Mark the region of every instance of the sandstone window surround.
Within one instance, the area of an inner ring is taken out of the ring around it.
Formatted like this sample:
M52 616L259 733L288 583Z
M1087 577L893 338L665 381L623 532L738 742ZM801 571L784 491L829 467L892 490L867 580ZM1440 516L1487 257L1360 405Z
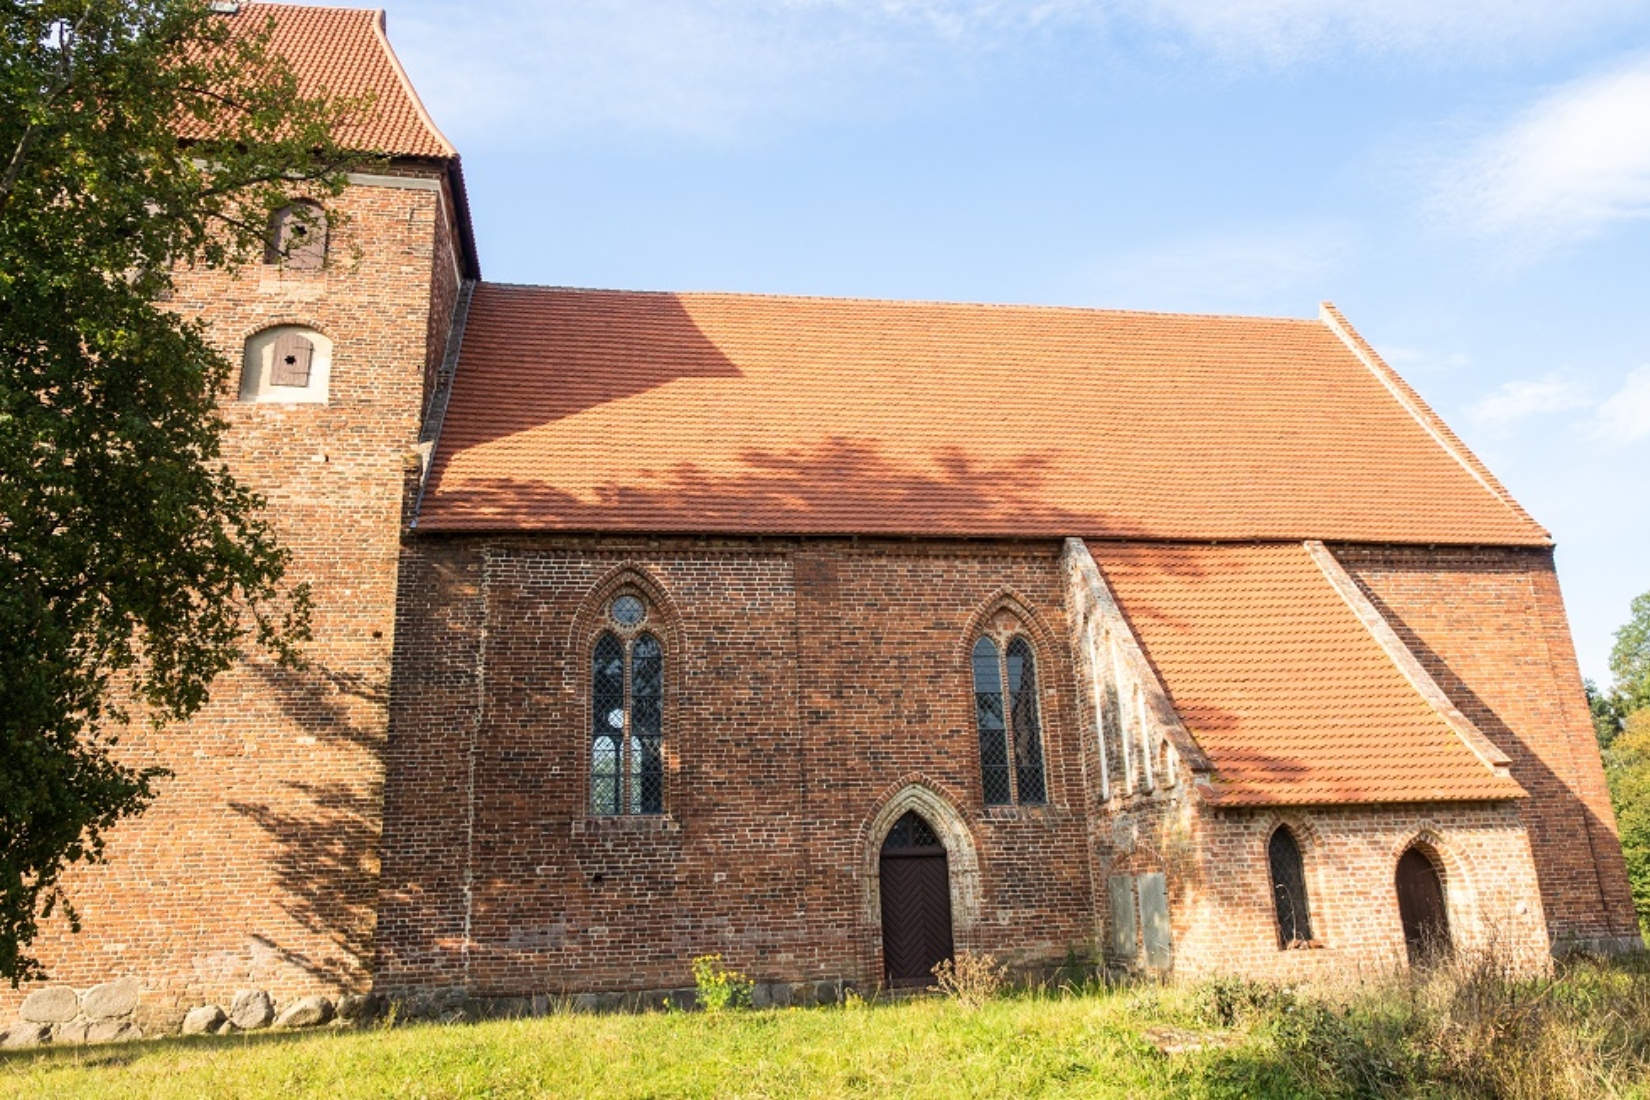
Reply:
M326 213L319 203L304 200L279 209L271 217L267 232L264 262L295 271L319 270L324 267L327 253L329 228Z
M245 342L239 400L244 403L324 403L328 402L333 348L332 341L323 334L301 325L277 325L254 334Z
M591 649L590 812L596 816L657 815L664 813L664 715L665 649L658 636L647 628L650 609L641 594L624 590L607 602L605 622Z
M985 806L1040 805L1047 803L1035 654L1024 634L1006 633L996 636L982 635L973 646L972 657L976 723L979 740L982 795Z

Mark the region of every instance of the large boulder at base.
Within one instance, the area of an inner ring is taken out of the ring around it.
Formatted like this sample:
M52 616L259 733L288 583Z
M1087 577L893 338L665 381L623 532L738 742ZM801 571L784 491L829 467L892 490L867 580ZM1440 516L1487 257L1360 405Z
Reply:
M229 1015L230 1022L239 1030L253 1030L267 1027L274 1019L275 1015L273 1003L267 991L238 991L233 1000Z
M41 1045L50 1039L50 1024L20 1021L7 1032L4 1043L5 1049L22 1049Z
M129 1020L98 1020L89 1024L85 1041L92 1043L104 1043L139 1039L143 1036L141 1030Z
M349 1023L363 1023L371 1021L383 1013L384 1005L384 997L378 993L362 994L351 993L342 995L337 1002L336 1015L339 1020Z
M328 1022L333 1017L333 1003L326 997L317 995L303 998L287 1006L276 1019L274 1026L278 1028L299 1028L317 1026Z
M68 1023L56 1025L53 1030L52 1038L53 1044L82 1044L88 1041L88 1032L91 1025L87 1020L76 1020Z
M227 1016L220 1006L214 1004L194 1008L186 1014L181 1026L181 1032L186 1035L215 1034L227 1021Z
M62 1023L73 1019L80 1012L80 999L73 989L66 986L50 986L34 991L26 997L19 1010L21 1020L33 1023Z
M116 1019L130 1016L137 1007L142 991L136 979L125 978L96 986L86 992L81 1002L82 1011L91 1021Z

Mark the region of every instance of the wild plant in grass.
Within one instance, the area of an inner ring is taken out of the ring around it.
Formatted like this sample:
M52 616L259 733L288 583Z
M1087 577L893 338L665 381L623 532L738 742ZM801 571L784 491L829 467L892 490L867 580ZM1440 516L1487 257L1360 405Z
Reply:
M722 955L718 953L696 957L692 964L695 983L697 1004L706 1012L717 1012L750 1006L753 984L743 972L722 968Z
M936 965L932 970L941 991L967 1007L976 1008L999 994L1006 985L1008 969L989 954L964 951Z

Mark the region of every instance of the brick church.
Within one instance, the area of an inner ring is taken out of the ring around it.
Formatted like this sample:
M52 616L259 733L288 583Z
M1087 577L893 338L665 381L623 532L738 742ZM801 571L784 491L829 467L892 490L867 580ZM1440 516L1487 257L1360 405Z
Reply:
M1305 319L504 285L482 280L458 154L425 111L389 46L382 12L245 3L223 19L277 19L276 43L311 87L376 98L348 139L389 159L351 178L332 237L293 210L276 217L270 262L237 272L184 271L172 306L204 321L242 373L223 400L232 469L260 493L316 600L308 669L286 672L256 653L216 683L211 705L185 727L128 730L121 751L172 772L149 811L113 831L108 860L69 883L85 930L55 929L40 946L53 983L78 988L129 978L155 1021L247 991L495 998L634 993L691 986L690 960L714 951L774 992L916 985L956 951L988 952L1029 973L1070 961L1191 978L1227 971L1288 980L1389 969L1491 947L1534 968L1559 951L1636 946L1637 925L1546 532L1332 305Z

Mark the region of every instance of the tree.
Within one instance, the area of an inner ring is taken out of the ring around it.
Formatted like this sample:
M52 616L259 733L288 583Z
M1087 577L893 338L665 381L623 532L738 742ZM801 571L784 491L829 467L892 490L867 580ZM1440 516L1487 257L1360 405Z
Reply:
M1606 743L1601 733L1607 782L1617 817L1626 865L1642 929L1650 936L1650 591L1632 600L1629 620L1616 633L1609 664L1615 680L1607 697L1590 694L1596 729L1602 712L1616 731Z
M291 69L269 50L269 26L243 32L196 0L0 0L0 797L0 972L14 984L42 973L30 950L40 923L58 907L79 927L61 879L69 866L101 859L108 829L152 801L163 772L124 765L115 751L119 726L138 717L157 724L185 719L206 703L211 681L254 642L290 664L307 633L307 591L284 580L287 557L260 511L263 501L234 480L219 454L225 424L216 410L232 368L196 325L165 309L175 265L234 266L262 253L269 215L299 195L337 194L349 159L331 137L338 122L364 105L303 97Z
M1617 630L1610 658L1610 667L1614 679L1613 692L1624 715L1650 705L1650 592L1645 592L1631 601L1629 621Z

